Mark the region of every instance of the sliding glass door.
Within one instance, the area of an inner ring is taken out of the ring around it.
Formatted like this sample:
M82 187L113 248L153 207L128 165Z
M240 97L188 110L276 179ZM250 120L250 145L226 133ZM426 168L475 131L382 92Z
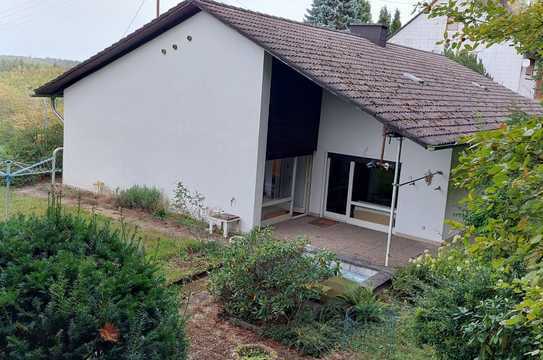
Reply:
M327 166L328 170L326 192L325 216L341 221L381 231L386 231L389 221L390 214L395 164L391 162L380 163L379 160L335 154L329 154Z
M309 177L311 166L311 156L298 157L270 160L266 160L263 193L263 201L261 219L262 226L268 225L283 221L296 216L305 214L307 206L307 195L309 183Z

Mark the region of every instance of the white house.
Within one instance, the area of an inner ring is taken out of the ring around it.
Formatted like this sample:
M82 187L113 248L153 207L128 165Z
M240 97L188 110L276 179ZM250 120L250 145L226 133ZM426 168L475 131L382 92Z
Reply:
M527 58L516 51L514 47L506 43L487 47L479 47L475 52L484 65L486 70L493 80L523 96L531 98L541 98L541 92L535 90L541 87L541 83L534 80L534 61ZM449 39L458 31L460 24L449 22L446 16L430 18L424 12L420 12L400 29L390 37L388 41L395 44L403 45L413 48L442 54L445 45L441 43L444 38L444 34L448 34Z
M445 218L454 212L457 197L448 184L457 141L463 135L496 127L514 109L543 115L541 106L442 56L383 42L382 27L354 26L351 33L325 29L204 0L187 0L137 31L36 90L36 96L65 98L65 129L64 183L90 190L98 180L113 188L125 188L135 184L156 185L170 195L178 180L206 196L206 206L240 216L244 232L259 225L311 214L386 232L391 208L396 206L394 232L407 237L437 241L447 238ZM392 200L394 175L397 167L399 190L395 205Z

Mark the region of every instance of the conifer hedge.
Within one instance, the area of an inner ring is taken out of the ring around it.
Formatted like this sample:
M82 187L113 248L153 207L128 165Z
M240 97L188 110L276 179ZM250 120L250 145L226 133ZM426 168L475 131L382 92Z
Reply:
M134 242L135 236L125 236L123 231L115 231L108 225L98 224L96 220L62 213L59 207L52 205L44 217L22 216L0 223L0 359L185 359L187 344L183 319L179 314L176 295L165 287L163 278L157 274L157 267L145 259L142 249Z

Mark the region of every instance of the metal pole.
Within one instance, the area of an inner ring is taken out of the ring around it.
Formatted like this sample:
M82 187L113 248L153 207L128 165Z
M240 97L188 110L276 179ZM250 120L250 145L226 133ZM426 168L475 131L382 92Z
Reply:
M51 179L53 188L54 191L56 176L56 158L59 151L63 151L63 147L58 147L60 148L56 148L53 152L52 167Z
M9 216L10 195L11 172L11 161L6 161L6 175L5 180L6 184L5 203L5 219L7 220Z
M156 0L156 17L158 18L160 15L160 0Z
M403 139L402 137L399 138L395 169L393 186L392 201L390 211L389 224L388 229L386 250L385 261L385 266L388 267L389 265L389 260L391 244L392 234L394 224L395 212L396 203L398 194L399 186L399 171Z

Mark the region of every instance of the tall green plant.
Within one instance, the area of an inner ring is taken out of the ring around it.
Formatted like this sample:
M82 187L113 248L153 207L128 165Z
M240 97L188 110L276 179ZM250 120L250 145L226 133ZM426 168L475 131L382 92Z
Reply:
M394 13L393 19L392 19L389 31L390 34L393 34L399 30L402 26L399 9L396 9Z
M391 27L392 17L386 5L380 9L379 16L376 24L380 24L386 26L390 30Z
M473 70L478 73L489 78L491 78L482 62L475 53L470 52L466 50L454 50L450 48L445 48L443 54L450 59Z

